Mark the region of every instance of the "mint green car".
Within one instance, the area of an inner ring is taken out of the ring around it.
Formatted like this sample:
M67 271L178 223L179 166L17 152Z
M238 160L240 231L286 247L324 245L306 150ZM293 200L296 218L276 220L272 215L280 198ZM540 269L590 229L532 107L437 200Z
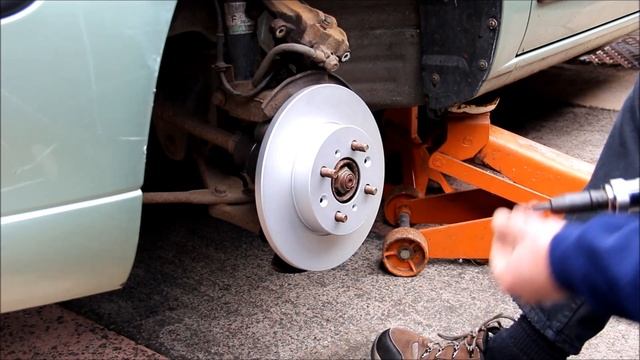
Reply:
M381 147L362 156L363 166L355 155L342 159L336 149L336 170L355 176L366 195L352 195L350 187L313 190L285 187L299 196L318 195L320 207L335 207L363 218L351 226L345 214L328 225L316 218L316 205L301 202L277 204L266 194L280 174L273 174L275 159L285 159L276 147L289 139L284 133L304 132L288 116L325 111L304 105L310 94L328 104L346 104L358 109L363 123L339 113L341 129L328 131L326 141L359 135L371 144L381 144L370 109L416 106L448 108L604 44L639 27L637 1L460 1L460 8L447 7L440 15L445 25L430 29L433 2L379 0L374 2L325 1L257 2L165 1L2 1L1 29L1 313L117 289L127 281L136 253L143 200L142 187L152 120L163 148L170 159L185 159L194 148L217 148L240 166L218 169L226 175L204 185L212 191L200 197L181 193L168 202L209 203L211 214L253 231L263 231L276 253L293 266L314 270L331 268L346 260L365 239L377 212L381 197L356 176L368 176L382 190L384 168L367 165L384 163ZM475 29L485 35L482 45L473 27L445 29L465 7L481 6ZM479 57L459 66L458 49L432 45L440 31L449 34L446 41L476 48ZM275 205L300 216L300 231L287 229L272 212ZM335 248L325 239L339 239L350 246ZM306 176L304 165L291 165L302 180ZM307 235L324 244L304 244ZM309 163L319 158L313 151L308 154ZM428 88L436 78L441 88ZM450 79L470 79L467 85ZM203 61L188 63L190 55ZM204 105L209 111L191 111ZM162 201L150 195L149 202ZM235 197L234 186L242 187Z

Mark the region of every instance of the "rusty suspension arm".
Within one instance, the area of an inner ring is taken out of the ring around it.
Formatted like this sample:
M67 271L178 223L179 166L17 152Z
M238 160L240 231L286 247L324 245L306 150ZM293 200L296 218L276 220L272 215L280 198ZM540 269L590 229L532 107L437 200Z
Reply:
M203 205L234 204L252 203L254 198L243 193L238 193L223 191L204 189L199 190L177 192L148 192L143 194L143 203L148 204L175 203L183 203Z
M233 155L235 161L242 165L247 158L254 144L251 140L241 134L233 134L224 130L205 123L192 116L170 112L166 116L162 116L163 120L193 135L225 150Z
M214 145L218 146L233 154L236 150L241 139L241 135L235 135L223 130L206 124L193 118L186 116L179 116L177 117L169 117L167 120L176 126L181 128L191 134L197 137L207 141Z

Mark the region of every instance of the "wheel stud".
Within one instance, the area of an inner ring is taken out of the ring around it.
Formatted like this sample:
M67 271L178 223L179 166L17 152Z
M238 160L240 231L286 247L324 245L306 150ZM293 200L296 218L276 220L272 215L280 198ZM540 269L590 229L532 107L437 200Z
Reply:
M360 143L360 142L354 140L351 144L351 149L354 151L365 152L369 149L369 145L364 143Z
M348 220L348 216L345 214L339 211L338 210L335 214L335 221L338 222L344 223Z
M338 172L335 170L324 166L321 168L320 175L323 177L335 179L338 177Z
M376 195L378 190L377 188L368 184L366 186L365 184L364 190L365 194L370 195Z

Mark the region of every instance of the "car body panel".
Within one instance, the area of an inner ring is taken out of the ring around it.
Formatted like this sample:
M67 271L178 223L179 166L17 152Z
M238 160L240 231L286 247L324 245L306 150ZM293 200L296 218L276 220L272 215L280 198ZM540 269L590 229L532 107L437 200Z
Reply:
M74 298L119 288L126 281L133 263L138 240L142 199L141 190L119 195L15 215L2 217L0 251L0 287L1 294L0 313Z
M40 2L27 16L3 19L1 35L1 104L1 185L2 197L1 212L4 216L126 192L140 188L143 181L146 149L155 84L163 48L175 3L166 1Z
M523 78L543 69L570 59L598 47L606 44L637 29L640 19L638 11L619 19L537 49L514 57L505 64L494 64L488 77L477 94L480 95L486 93ZM497 48L500 49L500 43Z
M499 24L499 33L491 72L489 76L495 76L510 70L509 68L505 67L517 54L527 29L527 24L530 13L531 5L531 1L503 1L503 11L501 24Z
M146 151L155 88L163 49L175 6L175 1L38 1L26 9L1 21L1 175L1 313L115 289L122 286L129 274L137 247L142 201L140 189L143 181Z
M621 0L613 1L589 1L583 0L557 1L532 1L531 10L526 33L519 50L519 53L527 52L540 47L596 27L638 11L639 6L638 1Z

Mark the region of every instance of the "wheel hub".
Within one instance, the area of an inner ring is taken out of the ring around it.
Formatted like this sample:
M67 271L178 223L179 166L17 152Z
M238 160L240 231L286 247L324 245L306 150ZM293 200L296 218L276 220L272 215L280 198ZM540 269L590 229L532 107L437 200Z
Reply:
M348 158L344 158L336 164L337 177L332 180L332 189L333 195L340 203L345 203L351 200L355 194L359 180L359 169L357 163L352 159Z
M365 239L375 219L381 198L376 189L383 185L384 163L381 140L374 118L364 102L350 90L336 85L317 85L302 90L290 98L280 109L272 121L261 147L256 174L256 204L263 231L274 251L286 262L298 268L309 270L322 270L334 267L347 260L357 249Z

